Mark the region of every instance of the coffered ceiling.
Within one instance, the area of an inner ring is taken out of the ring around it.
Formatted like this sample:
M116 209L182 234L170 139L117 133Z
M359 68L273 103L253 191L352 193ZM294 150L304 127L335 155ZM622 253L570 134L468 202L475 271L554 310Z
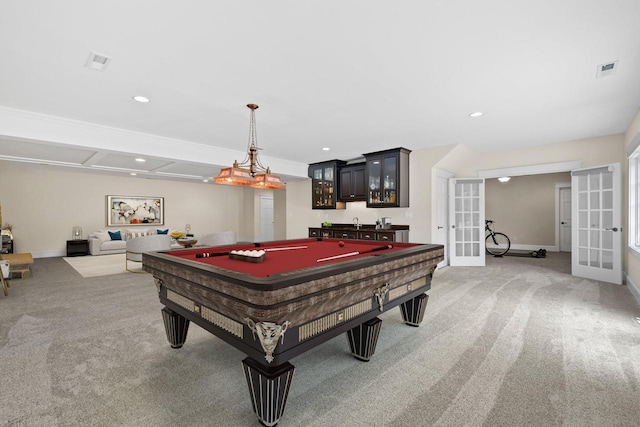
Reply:
M622 133L640 107L640 1L632 0L497 1L308 1L169 1L24 0L0 2L0 159L44 163L110 173L138 173L142 176L176 179L210 179L220 168L244 157L249 133L249 103L256 103L257 134L263 162L290 180L305 176L307 163L337 158L347 160L368 152L403 146L412 150L461 143L485 152ZM101 72L85 66L92 52L111 60ZM131 98L140 94L151 100L140 104ZM144 165L134 161L135 157L146 157ZM484 112L480 118L469 117L475 111Z

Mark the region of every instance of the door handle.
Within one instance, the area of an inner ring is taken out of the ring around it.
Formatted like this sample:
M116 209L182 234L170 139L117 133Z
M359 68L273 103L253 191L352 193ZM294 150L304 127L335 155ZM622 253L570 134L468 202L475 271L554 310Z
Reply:
M455 229L455 225L452 225L451 228L454 229Z
M445 227L439 226L437 226L437 229L442 229Z
M604 230L616 232L618 231L618 228L617 227L613 227L611 228L607 228Z
M566 224L563 220L561 223L562 224L564 224L562 225Z

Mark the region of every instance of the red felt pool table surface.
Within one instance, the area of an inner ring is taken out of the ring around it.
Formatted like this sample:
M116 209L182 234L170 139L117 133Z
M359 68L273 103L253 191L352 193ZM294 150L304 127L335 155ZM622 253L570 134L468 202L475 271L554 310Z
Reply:
M271 275L302 269L387 253L400 249L416 246L415 244L405 243L355 240L323 239L300 239L285 241L270 242L255 244L243 244L220 247L205 247L165 252L165 254L250 275L256 277L267 277ZM214 254L226 253L232 250L253 250L266 248L267 252L263 261L259 263L255 263L242 260L232 259L227 255L218 256ZM317 261L324 258L353 253L354 252L364 252L360 254L324 261ZM215 256L198 258L196 255L206 253L212 254ZM277 250L282 248L293 248L286 250ZM344 242L344 246L339 245L340 241ZM390 244L391 248L387 248Z

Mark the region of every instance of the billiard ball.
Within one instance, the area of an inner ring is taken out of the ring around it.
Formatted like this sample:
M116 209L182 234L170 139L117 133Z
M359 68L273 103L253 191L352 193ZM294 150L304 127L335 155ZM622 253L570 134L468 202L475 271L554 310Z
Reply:
M338 246L342 247L346 244L342 241L339 241L338 244Z

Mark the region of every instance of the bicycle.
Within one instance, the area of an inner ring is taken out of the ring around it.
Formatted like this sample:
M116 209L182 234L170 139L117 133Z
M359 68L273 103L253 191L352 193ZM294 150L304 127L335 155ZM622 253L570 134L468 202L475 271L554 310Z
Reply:
M486 235L485 242L485 246L486 252L494 256L498 257L504 255L509 251L510 247L510 240L506 234L500 232L496 232L491 228L494 221L492 220L485 220L485 229L489 234Z

